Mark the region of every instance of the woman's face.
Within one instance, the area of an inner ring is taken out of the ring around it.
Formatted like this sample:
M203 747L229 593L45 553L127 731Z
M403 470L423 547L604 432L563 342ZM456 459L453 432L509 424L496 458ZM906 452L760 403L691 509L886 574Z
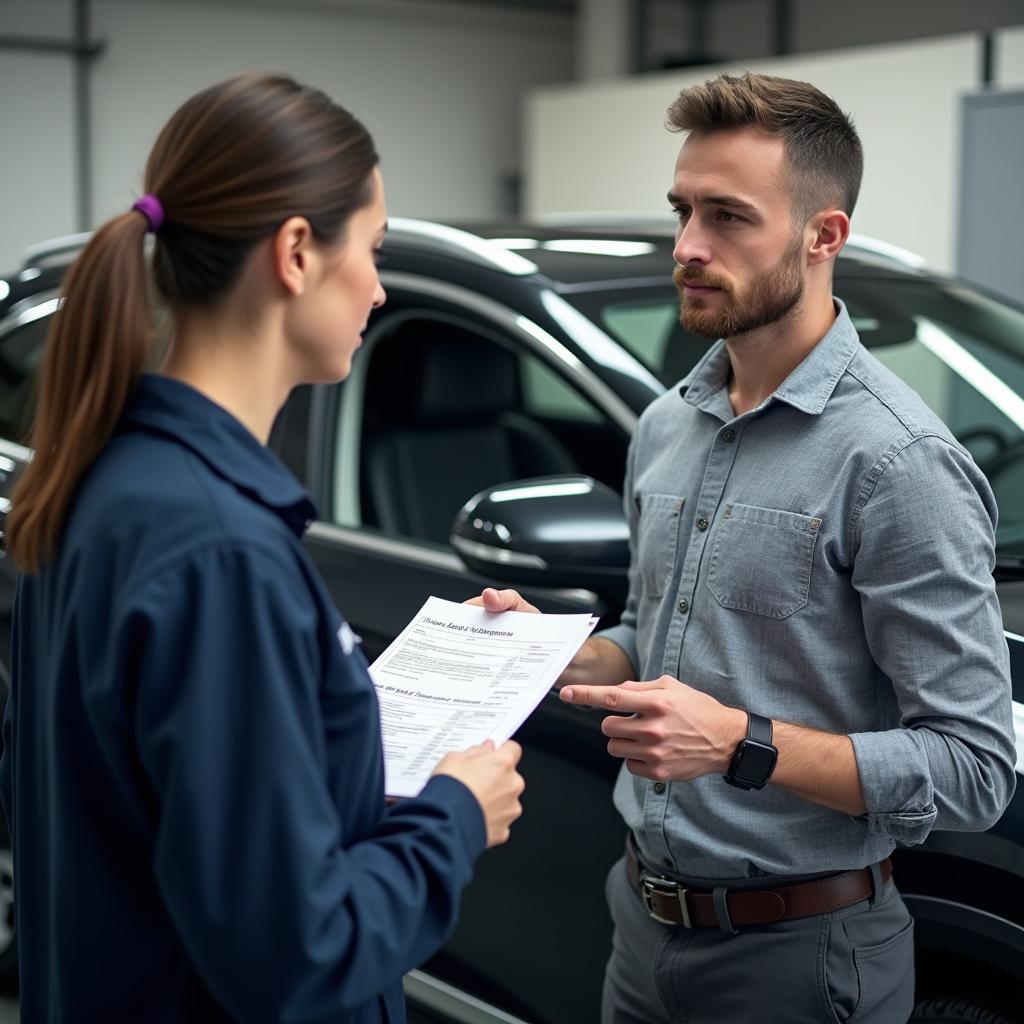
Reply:
M386 212L383 182L379 169L374 168L371 179L372 193L370 201L354 213L347 224L344 241L337 248L322 247L322 268L297 307L288 332L295 353L299 358L302 378L309 382L331 382L344 379L350 373L352 356L360 344L371 311L384 303L386 296L380 283L376 261L386 228Z

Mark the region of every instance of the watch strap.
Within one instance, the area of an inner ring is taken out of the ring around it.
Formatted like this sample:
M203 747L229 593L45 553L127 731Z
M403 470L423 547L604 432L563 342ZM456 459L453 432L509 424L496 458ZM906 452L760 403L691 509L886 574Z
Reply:
M772 745L773 727L771 719L748 711L748 723L747 738L768 746Z
M738 788L749 791L762 789L774 771L777 759L777 750L772 742L773 732L773 723L769 718L747 711L747 735L738 745L731 761L728 772L723 778L727 783ZM762 777L744 777L741 767L748 767L744 764L745 756L751 749L763 751L766 747L772 754L771 763Z

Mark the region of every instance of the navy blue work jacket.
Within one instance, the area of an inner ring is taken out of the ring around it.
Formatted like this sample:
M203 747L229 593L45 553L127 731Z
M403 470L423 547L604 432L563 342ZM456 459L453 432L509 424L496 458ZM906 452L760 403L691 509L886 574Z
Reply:
M364 661L299 540L314 511L303 489L281 464L227 412L181 382L146 375L113 439L83 479L56 556L40 573L20 579L14 618L12 691L4 721L2 796L13 838L24 1021L210 1022L404 1022L401 976L438 949L454 925L460 894L486 841L482 813L471 793L452 777L435 777L418 798L385 806L378 707Z

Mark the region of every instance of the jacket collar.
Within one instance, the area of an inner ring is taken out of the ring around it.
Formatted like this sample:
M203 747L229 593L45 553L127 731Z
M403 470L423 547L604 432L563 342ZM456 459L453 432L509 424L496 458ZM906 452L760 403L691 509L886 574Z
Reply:
M763 405L775 400L782 401L810 415L818 415L823 411L838 382L849 366L860 345L859 338L843 301L833 298L838 314L828 332ZM727 388L731 368L725 342L719 339L681 382L679 390L685 401L706 411L720 411L722 392ZM726 394L726 404L730 410L726 419L733 419Z
M201 458L214 472L235 486L240 493L274 511L299 537L316 516L316 510L303 486L269 449L264 446L229 412L190 386L174 379L156 374L143 374L122 418L121 431L142 430L162 435L184 446Z

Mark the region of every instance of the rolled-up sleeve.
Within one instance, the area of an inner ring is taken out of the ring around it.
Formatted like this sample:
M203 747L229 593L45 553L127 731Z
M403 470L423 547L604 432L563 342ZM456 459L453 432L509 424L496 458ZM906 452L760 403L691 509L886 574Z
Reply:
M635 454L639 442L635 435L628 450L623 492L623 509L629 528L629 548L630 556L628 597L618 624L600 632L598 636L613 641L621 648L638 674L643 670L638 649L636 624L639 595L639 573L636 555L637 545L638 510L634 494Z
M990 487L969 456L940 436L922 435L886 454L870 473L852 525L856 553L852 581L861 598L865 634L873 658L894 688L899 711L899 728L852 735L870 832L904 845L922 843L932 828L981 831L995 823L1009 802L1015 786L1015 751L1008 652L993 577L997 511Z

